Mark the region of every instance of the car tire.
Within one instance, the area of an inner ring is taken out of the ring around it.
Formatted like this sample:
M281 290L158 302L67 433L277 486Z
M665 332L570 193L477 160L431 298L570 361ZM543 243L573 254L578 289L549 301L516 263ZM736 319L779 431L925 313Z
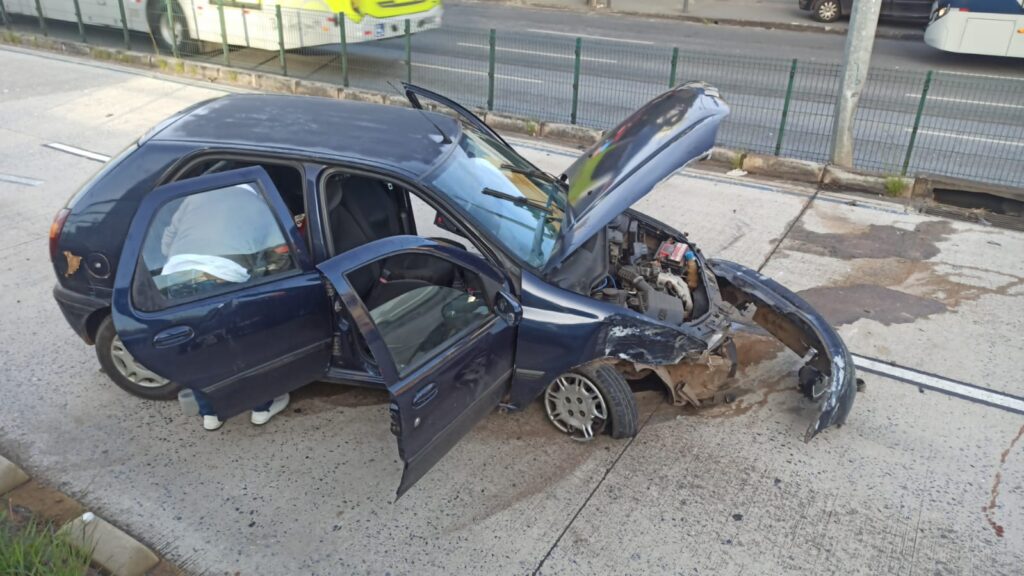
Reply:
M635 398L625 378L610 365L600 364L580 367L558 377L547 387L544 397L545 410L550 422L558 429L577 441L588 441L606 430L613 438L626 438L635 436L638 430L638 413Z
M815 0L811 7L811 14L813 19L817 21L829 23L837 21L841 17L842 13L841 6L839 0Z
M187 50L190 40L188 29L183 10L177 1L171 2L174 18L174 33L172 37L166 0L150 0L148 12L151 34L159 43L161 47L173 53L175 42L179 52Z
M95 342L96 355L103 370L114 383L125 391L142 398L154 400L165 400L175 398L179 389L178 385L152 372L134 360L125 348L118 337L111 317L107 316L101 323L96 333Z

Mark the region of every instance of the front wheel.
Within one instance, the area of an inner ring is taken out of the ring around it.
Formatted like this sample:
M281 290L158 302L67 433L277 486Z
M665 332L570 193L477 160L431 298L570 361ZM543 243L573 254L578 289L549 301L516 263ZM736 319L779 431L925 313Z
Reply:
M581 367L558 377L546 389L544 401L547 416L554 426L575 440L587 442L607 429L613 438L625 438L635 436L638 430L638 413L634 396L625 378L610 365L603 365Z
M816 0L812 5L811 10L812 18L818 21L829 23L837 21L841 15L841 8L839 0Z
M152 400L164 400L177 397L178 386L144 367L134 359L116 333L112 319L109 315L101 323L95 338L96 355L103 370L116 385L133 395Z

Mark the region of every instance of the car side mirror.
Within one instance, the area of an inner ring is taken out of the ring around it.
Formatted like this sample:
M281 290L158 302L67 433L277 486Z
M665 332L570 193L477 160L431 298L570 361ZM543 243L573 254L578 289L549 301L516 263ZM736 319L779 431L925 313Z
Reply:
M437 227L450 233L465 237L460 228L456 224L452 222L445 216L439 212L436 212L434 223Z
M503 291L499 291L496 295L495 300L495 310L498 316L504 320L511 326L517 326L520 322L522 318L522 308L519 302L510 295Z

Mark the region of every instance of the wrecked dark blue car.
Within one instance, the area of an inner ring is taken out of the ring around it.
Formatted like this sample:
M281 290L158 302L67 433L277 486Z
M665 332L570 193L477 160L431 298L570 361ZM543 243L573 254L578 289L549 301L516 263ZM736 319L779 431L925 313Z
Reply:
M95 344L102 367L120 387L146 398L170 398L181 387L203 390L222 419L315 380L388 389L391 421L405 469L398 493L406 491L470 429L501 403L515 410L541 398L555 428L580 441L605 432L619 439L637 433L637 408L627 381L653 374L662 379L674 403L699 405L719 399L735 377L710 385L690 376L694 366L735 366L730 328L734 320L753 320L803 358L799 387L822 407L805 438L847 418L855 391L854 368L845 345L823 318L792 292L754 271L730 262L707 259L687 236L630 208L658 183L710 151L728 108L714 88L693 82L662 93L613 129L560 176L551 176L529 163L481 120L462 107L419 86L405 86L413 109L302 97L238 94L200 103L164 121L111 162L61 209L51 229L51 255L59 282L53 292L67 320L86 342Z

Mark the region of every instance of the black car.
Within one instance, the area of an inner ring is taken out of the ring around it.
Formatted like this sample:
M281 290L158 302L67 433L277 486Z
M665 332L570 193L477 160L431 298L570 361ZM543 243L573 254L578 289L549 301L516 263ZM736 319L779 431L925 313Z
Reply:
M884 18L926 24L929 19L933 0L882 0L880 15ZM798 0L799 7L804 10L809 10L813 19L822 22L834 22L845 16L850 16L854 0Z
M203 391L222 419L315 380L388 389L392 427L406 468L398 493L404 492L499 403L517 410L542 397L553 426L575 439L588 440L605 431L618 439L637 433L637 408L627 380L657 374L677 404L707 402L723 388L692 385L677 368L723 358L736 365L730 330L733 320L751 318L804 358L800 388L822 407L805 438L846 420L855 394L854 366L842 340L822 317L797 296L765 276L731 262L706 259L693 239L630 208L659 182L709 152L728 107L713 87L691 82L665 92L631 115L558 177L540 171L467 109L423 88L405 85L412 108L281 95L232 95L194 105L161 123L112 161L61 209L51 229L51 254L58 281L53 293L68 322L87 343L95 343L100 364L119 386L146 398L172 398L179 386Z

